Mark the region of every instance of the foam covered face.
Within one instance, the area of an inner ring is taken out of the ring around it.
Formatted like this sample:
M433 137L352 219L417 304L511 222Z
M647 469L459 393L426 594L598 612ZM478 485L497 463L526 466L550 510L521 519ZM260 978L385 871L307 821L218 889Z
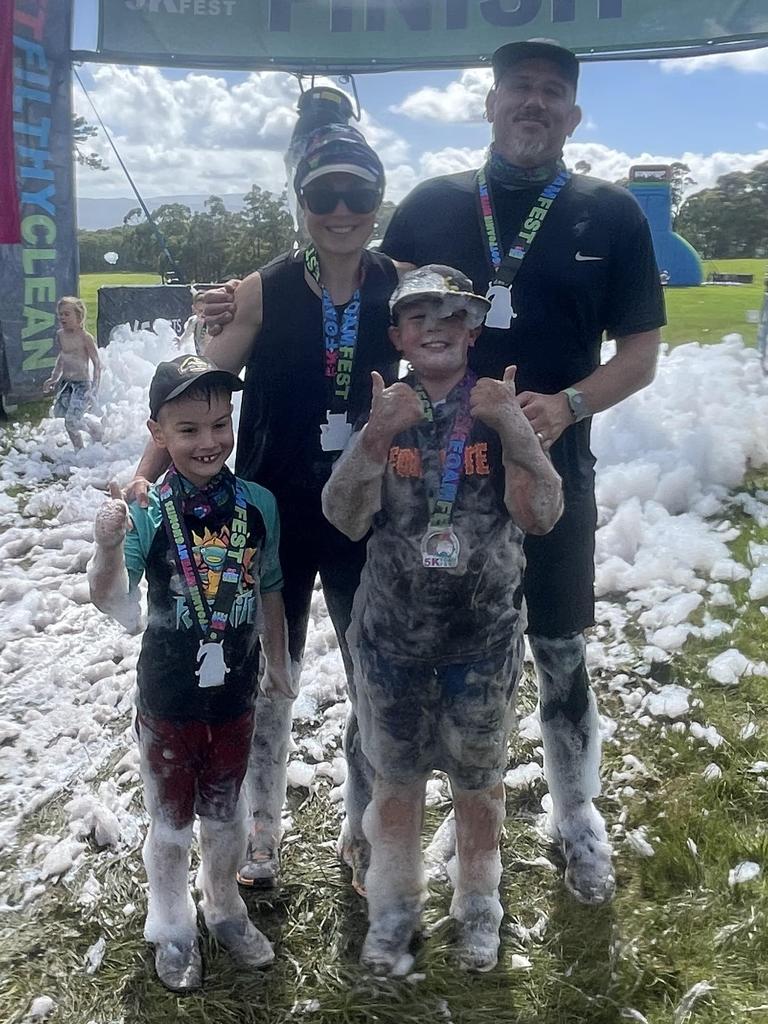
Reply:
M398 324L390 330L393 343L418 374L425 379L432 377L441 378L455 374L466 368L468 350L475 342L479 329L468 324L466 308L459 296L447 296L440 299L429 299L409 301L398 310ZM463 304L457 307L457 299Z

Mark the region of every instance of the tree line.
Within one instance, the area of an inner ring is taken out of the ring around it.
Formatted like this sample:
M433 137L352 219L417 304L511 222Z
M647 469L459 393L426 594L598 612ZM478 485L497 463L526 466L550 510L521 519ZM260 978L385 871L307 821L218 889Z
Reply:
M185 281L211 282L244 275L260 267L292 246L295 236L285 191L278 196L255 185L246 193L241 211L229 211L220 197L212 195L205 202L203 211L195 212L181 203L164 204L153 212L154 219ZM745 172L731 172L720 176L714 186L682 199L684 187L694 182L686 165L676 163L673 181L673 212L676 230L692 244L704 259L751 258L768 257L768 160ZM119 227L79 232L81 272L90 273L104 271L104 253L118 252L120 270L165 273L171 270L155 232L138 207L128 213ZM374 237L381 238L396 206L385 201L379 214ZM583 164L575 169L588 172L588 166Z
M243 200L243 208L238 211L229 211L220 197L213 195L205 200L203 211L193 212L186 204L174 203L162 205L152 212L153 219L185 282L211 282L244 276L291 248L295 234L285 191L278 196L253 184ZM112 251L119 255L118 268L126 271L167 273L172 270L163 252L160 240L140 208L136 207L127 213L120 227L79 231L80 271L87 274L105 270L104 255ZM380 238L395 208L393 203L384 203L378 216L375 235Z

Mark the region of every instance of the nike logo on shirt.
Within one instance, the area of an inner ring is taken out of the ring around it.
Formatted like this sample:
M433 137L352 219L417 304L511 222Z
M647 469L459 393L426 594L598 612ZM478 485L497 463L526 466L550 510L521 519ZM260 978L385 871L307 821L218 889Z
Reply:
M605 258L598 256L587 255L583 255L580 251L575 254L575 261L599 261Z

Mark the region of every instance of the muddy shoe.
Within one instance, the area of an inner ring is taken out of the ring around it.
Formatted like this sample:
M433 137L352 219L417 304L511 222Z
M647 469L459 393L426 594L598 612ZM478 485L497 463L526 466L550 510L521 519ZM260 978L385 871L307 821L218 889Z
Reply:
M183 993L199 989L202 984L202 964L197 937L190 941L177 943L172 942L158 943L155 948L155 967L158 978L165 987L171 991Z
M414 960L409 952L409 948L420 922L420 913L406 906L391 908L370 924L361 953L361 964L378 976L400 976L409 972Z
M247 859L237 872L236 877L239 884L247 888L267 889L276 887L279 879L279 855L277 850L260 850L253 847L249 841L246 855Z
M249 967L261 967L273 961L275 957L273 949L266 937L246 918L239 918L224 921L209 927L209 931L219 944L226 948L231 955L239 964Z
M345 820L342 826L337 842L337 857L352 870L352 886L361 897L366 898L365 880L370 861L370 845L366 839L354 837L350 834Z
M473 896L464 899L462 908L456 910L452 909L452 915L457 918L458 930L456 950L458 962L462 969L475 972L486 972L492 970L497 964L500 941L499 930L502 917L502 911L498 898L492 897Z
M564 881L567 889L578 900L587 905L601 905L610 902L615 894L615 877L612 861L612 853L603 821L596 809L592 808L587 814L575 816L565 820L559 828L566 864Z

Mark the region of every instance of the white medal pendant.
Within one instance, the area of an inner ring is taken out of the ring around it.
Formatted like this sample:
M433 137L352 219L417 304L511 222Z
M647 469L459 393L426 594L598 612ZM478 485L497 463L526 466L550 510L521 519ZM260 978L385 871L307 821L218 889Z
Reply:
M460 543L451 526L446 527L428 527L421 541L422 564L425 568L448 569L458 568L460 549Z
M225 682L225 677L229 670L225 662L222 643L217 642L206 642L201 639L197 659L199 667L195 672L199 680L199 688L209 688L222 686Z
M491 307L488 311L485 318L485 325L490 328L501 329L509 329L513 319L517 317L512 304L511 288L499 284L491 283L485 296L491 303Z
M335 414L328 411L326 415L328 421L320 425L322 450L326 452L334 452L341 451L346 447L352 432L352 425L348 422L346 414L337 413Z

